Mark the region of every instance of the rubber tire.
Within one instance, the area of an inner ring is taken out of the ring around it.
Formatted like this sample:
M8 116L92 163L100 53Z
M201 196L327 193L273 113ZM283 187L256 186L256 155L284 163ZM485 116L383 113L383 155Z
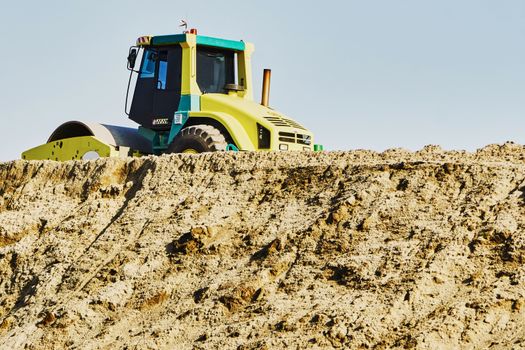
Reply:
M223 134L213 126L201 124L203 125L195 125L184 128L169 146L168 153L183 153L188 150L194 150L198 153L209 152L226 151L227 143Z

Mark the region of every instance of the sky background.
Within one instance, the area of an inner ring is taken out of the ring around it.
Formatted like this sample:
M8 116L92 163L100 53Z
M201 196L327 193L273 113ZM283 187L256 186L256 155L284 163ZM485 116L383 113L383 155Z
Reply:
M123 112L127 80L126 55L138 36L180 33L179 22L184 17L200 34L253 42L257 48L253 58L255 97L259 101L263 68L272 68L271 106L296 120L314 132L316 140L330 150L371 149L380 151L398 146L415 151L427 144L440 144L443 148L473 150L490 143L502 143L509 140L525 144L525 0L436 0L244 1L154 1L63 1L3 1L0 17L0 31L3 44L0 48L0 117L2 134L0 162L19 158L22 151L43 143L57 126L70 119L120 125L135 126Z

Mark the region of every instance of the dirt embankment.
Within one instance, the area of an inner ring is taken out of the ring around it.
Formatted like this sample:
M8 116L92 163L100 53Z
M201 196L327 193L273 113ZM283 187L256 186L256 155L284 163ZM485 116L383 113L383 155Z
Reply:
M404 150L316 153L226 154L188 155L59 163L18 161L0 164L0 349L165 349L394 348L525 348L525 148L512 144L489 146L475 153L447 152L431 146L413 154Z

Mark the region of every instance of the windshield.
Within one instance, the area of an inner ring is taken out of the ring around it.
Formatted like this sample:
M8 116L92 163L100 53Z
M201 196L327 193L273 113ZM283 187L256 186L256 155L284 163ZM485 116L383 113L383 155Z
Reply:
M234 51L224 50L199 46L197 49L197 82L201 91L204 93L224 93L228 92L224 88L226 84L235 84L235 70L234 66L235 62L235 55Z

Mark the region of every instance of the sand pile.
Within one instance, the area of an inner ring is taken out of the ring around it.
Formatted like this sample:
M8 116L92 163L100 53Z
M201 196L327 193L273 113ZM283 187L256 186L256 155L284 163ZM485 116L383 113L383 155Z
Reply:
M397 148L381 153L367 151L306 153L176 155L135 159L108 159L86 162L13 162L0 164L0 349L193 349L366 348L525 348L525 148L514 144L491 145L475 153L446 152L432 145L414 154Z

